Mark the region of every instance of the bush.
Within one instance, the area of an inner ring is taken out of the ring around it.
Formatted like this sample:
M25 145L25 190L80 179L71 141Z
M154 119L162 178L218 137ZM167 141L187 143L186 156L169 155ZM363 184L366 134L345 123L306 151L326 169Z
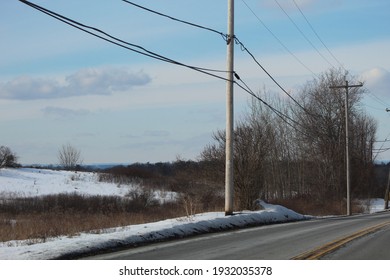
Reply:
M14 152L12 152L10 148L5 146L0 146L0 168L9 167L15 167L19 166L18 162L17 161L18 157L17 156Z
M81 157L81 152L78 150L73 146L69 144L65 145L64 144L58 152L58 157L59 163L64 169L69 170L79 170L83 161Z

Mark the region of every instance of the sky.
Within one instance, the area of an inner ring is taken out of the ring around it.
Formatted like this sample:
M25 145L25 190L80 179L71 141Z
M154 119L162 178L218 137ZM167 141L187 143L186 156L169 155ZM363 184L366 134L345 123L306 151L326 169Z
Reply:
M197 159L204 147L212 142L212 132L225 128L226 81L180 66L157 60L117 46L78 30L32 8L17 0L9 0L0 2L0 145L9 146L18 156L21 164L56 164L58 151L63 144L70 144L80 150L85 163L125 163L171 161L177 159ZM276 80L294 96L305 83L333 67L344 68L365 83L367 90L362 103L363 108L378 121L377 140L381 141L390 138L390 113L385 110L390 107L390 32L390 2L386 0L331 0L325 1L303 0L235 0L235 33L238 38ZM164 18L121 1L86 0L82 1L35 0L34 3L84 24L98 28L116 37L183 64L225 71L226 67L226 43L221 35ZM183 0L170 0L150 2L135 0L135 3L168 15L225 33L227 29L227 1ZM235 70L254 92L264 89L283 95L249 55L236 45L235 52ZM235 119L239 120L248 108L250 95L236 86L234 95ZM390 159L390 151L376 155L378 161ZM375 148L390 148L390 143L377 142ZM224 78L224 72L212 72Z

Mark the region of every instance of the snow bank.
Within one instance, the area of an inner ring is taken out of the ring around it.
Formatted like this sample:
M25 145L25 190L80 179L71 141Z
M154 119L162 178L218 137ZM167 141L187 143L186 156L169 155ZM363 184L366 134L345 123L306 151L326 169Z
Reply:
M294 221L306 219L308 218L282 206L266 204L262 202L264 210L253 212L242 212L232 216L226 216L221 212L213 212L200 214L192 216L166 220L153 223L130 226L112 229L108 229L106 233L95 234L83 233L75 237L63 237L50 239L43 243L29 245L27 241L13 241L0 243L0 259L50 259L68 257L73 257L78 255L91 253L106 249L114 248L122 246L130 246L190 236L203 233L214 232L256 225Z

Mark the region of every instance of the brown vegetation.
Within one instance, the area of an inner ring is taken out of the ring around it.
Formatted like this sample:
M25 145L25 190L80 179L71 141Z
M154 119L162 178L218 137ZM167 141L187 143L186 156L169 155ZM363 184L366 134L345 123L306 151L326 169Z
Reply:
M73 236L83 232L91 232L98 233L108 228L151 222L185 215L185 210L175 203L169 203L161 205L155 202L145 206L145 200L141 196L129 198L125 198L110 196L99 196L87 197L76 194L60 194L40 197L26 198L17 198L4 201L0 204L0 241L19 240L29 239L33 242L46 240L47 238L61 236Z
M318 200L312 197L308 196L301 196L290 199L271 199L269 203L275 204L282 205L298 213L301 213L306 215L319 216L344 215L347 213L345 212L346 206L346 200ZM358 201L353 201L352 206L352 213L363 213L365 209Z
M0 242L12 240L29 240L33 243L42 242L49 238L61 236L73 236L84 232L101 233L111 228L153 222L176 217L189 217L199 212L216 211L223 211L223 195L217 188L213 188L204 177L200 176L203 168L199 167L199 163L182 161L174 164L168 163L146 164L137 164L125 167L117 167L100 174L99 180L118 184L132 184L136 183L141 185L140 189L131 191L124 197L114 196L85 196L78 194L60 194L35 197L16 197L0 199ZM155 199L153 189L174 191L180 194L176 201L161 203Z

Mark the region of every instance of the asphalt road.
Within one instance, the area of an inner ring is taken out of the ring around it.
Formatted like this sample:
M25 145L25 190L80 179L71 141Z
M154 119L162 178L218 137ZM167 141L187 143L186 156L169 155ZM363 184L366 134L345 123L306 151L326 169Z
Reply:
M337 250L325 256L320 259L335 260L390 260L390 227L386 227L374 233L366 235L353 241L349 243Z
M220 260L249 259L287 260L336 240L382 223L390 221L390 212L367 215L359 215L348 217L342 217L312 220L292 223L263 226L214 234L207 234L191 238L149 245L107 254L93 256L87 259L120 260L134 259L139 260L189 260L193 259L208 260L216 259ZM378 231L348 243L344 247L326 256L331 259L351 259L355 258L372 259L390 259L390 229L389 225ZM373 248L368 250L368 246ZM367 254L362 253L364 250ZM361 249L362 245L365 249Z

